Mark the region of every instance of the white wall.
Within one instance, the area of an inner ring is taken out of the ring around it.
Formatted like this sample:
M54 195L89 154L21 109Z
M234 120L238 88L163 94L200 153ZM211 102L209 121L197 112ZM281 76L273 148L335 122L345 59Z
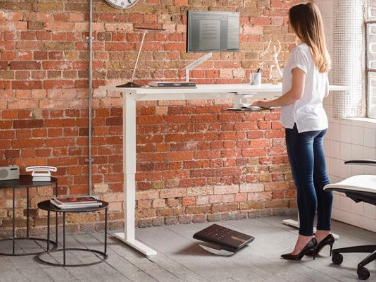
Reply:
M329 127L325 142L325 151L329 176L332 183L353 175L362 174L376 174L376 167L354 166L344 165L344 160L365 158L372 159L376 159L376 120L358 119L336 119L332 117L333 92L329 98L325 102L325 107L327 111L329 119ZM333 209L333 219L363 228L376 232L376 207L365 203L356 203L342 193L335 193ZM315 0L314 2L321 10L324 21L329 51L333 58L333 39L334 17L333 8L334 0ZM330 78L332 82L332 74Z

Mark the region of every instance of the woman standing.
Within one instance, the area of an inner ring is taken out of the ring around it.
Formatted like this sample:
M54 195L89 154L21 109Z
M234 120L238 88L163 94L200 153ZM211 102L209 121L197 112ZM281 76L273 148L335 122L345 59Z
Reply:
M323 146L323 138L328 127L327 117L323 105L323 100L328 94L328 72L330 68L330 58L326 47L324 30L320 12L316 5L312 3L294 5L289 11L289 23L300 43L292 50L291 55L284 69L283 77L282 96L276 99L267 101L255 101L252 106L269 107L282 106L281 122L285 129L287 150L294 180L297 188L297 198L300 224L299 236L294 249L291 253L282 255L286 259L300 260L304 255L310 254L314 256L326 245L333 246L334 238L330 233L331 227L331 215L333 196L331 192L323 191L323 187L329 183L326 170ZM316 235L313 231L314 219L316 211L318 216Z

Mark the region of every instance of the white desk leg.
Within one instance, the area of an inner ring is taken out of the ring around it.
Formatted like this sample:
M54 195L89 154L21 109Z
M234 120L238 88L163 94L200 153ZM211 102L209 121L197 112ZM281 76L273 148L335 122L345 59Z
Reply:
M131 93L123 93L123 160L124 182L124 198L125 212L124 232L119 233L115 233L115 237L119 239L132 247L147 256L152 256L157 254L157 252L144 244L136 240L135 235L135 197L136 183L135 179L136 167L136 101Z

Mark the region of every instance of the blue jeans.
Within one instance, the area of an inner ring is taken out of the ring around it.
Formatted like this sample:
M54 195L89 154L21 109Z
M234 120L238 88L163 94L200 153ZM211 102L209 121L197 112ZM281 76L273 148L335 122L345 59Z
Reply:
M326 130L315 131L311 131L299 133L295 124L293 129L285 129L287 150L294 180L297 188L297 199L300 224L299 235L310 236L314 234L313 229L315 214L317 209L317 230L331 230L331 216L333 197L332 192L323 191L323 187L329 183L326 168L323 147L323 140Z

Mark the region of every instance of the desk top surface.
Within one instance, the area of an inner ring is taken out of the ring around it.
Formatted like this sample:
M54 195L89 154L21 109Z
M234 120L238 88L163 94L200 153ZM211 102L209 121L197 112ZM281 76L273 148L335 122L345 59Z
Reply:
M32 187L49 186L56 183L57 179L53 177L52 176L50 181L32 181L32 176L30 175L20 175L20 179L8 180L1 180L0 183L0 189L3 188L15 188Z
M243 95L255 93L280 93L282 90L282 84L281 83L277 84L263 84L259 85L239 84L197 84L197 86L193 88L183 87L150 87L148 86L136 88L124 88L113 86L100 86L99 89L105 90L124 91L133 93L138 94L157 94L180 93L186 93L184 94L193 93L231 93ZM330 85L329 90L332 91L342 91L347 90L347 86L342 86Z

